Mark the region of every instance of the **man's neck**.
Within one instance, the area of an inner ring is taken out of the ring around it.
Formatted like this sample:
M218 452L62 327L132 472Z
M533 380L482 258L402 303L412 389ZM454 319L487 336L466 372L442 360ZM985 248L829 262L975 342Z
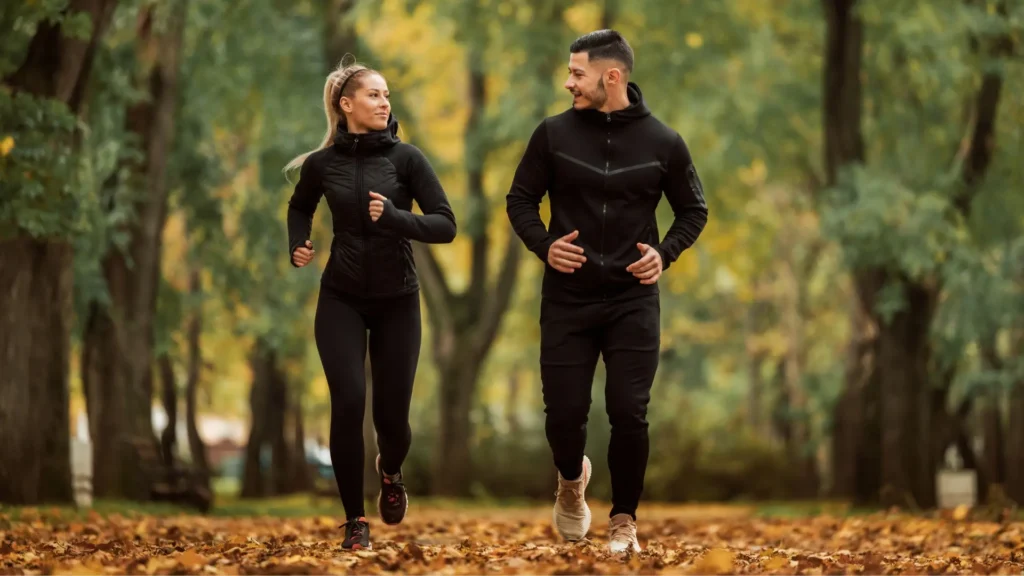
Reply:
M608 97L604 105L598 109L600 112L609 113L625 109L625 108L629 107L630 103L626 89L624 87L621 91L609 92Z

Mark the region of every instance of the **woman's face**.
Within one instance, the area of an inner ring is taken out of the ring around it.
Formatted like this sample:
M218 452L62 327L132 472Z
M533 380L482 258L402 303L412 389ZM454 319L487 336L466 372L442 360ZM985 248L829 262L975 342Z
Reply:
M360 133L376 130L382 130L386 128L391 109L389 98L389 91L385 80L379 73L364 73L361 78L357 78L361 83L352 97L342 97L341 106L346 115L349 132Z

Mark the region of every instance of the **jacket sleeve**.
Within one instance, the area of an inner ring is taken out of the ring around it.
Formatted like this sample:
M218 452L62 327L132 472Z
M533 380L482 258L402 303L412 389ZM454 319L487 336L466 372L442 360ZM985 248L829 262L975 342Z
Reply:
M424 154L416 147L409 145L410 156L406 165L408 178L407 184L413 198L424 214L420 215L395 207L391 202L386 202L384 211L377 223L411 240L434 244L449 243L453 241L457 232L456 220L445 192L436 174Z
M682 137L677 135L668 164L668 169L663 178L663 191L669 202L674 214L674 219L664 238L656 248L662 256L664 270L677 260L681 253L693 245L705 227L708 217L708 210L705 200L702 185L688 149Z
M550 235L540 216L539 208L544 196L548 191L550 168L546 120L536 128L529 141L515 172L511 186L506 198L507 215L513 229L527 248L546 263L549 249L556 239Z
M323 192L315 160L311 157L307 157L301 167L299 180L288 203L287 223L289 242L288 259L295 267L292 256L296 248L302 246L310 237L313 216Z

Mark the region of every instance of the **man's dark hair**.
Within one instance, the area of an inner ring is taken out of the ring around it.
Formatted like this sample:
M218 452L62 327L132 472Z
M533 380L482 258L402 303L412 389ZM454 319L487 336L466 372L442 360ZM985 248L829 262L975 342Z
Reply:
M585 52L590 60L611 59L621 62L625 67L628 73L632 73L634 57L632 49L620 33L614 30L606 29L588 33L576 39L570 46L570 53L577 53Z

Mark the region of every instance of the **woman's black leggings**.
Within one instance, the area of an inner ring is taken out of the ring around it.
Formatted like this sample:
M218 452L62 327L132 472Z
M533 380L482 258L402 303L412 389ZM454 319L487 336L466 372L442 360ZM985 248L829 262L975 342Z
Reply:
M409 420L410 403L421 343L421 320L419 292L392 298L364 299L341 294L325 286L321 286L315 320L315 339L331 395L330 451L336 480L347 519L364 516L363 483L364 449L362 429L364 416L366 387L364 363L368 343L372 375L372 411L382 468L388 475L399 472L409 450L411 439Z

